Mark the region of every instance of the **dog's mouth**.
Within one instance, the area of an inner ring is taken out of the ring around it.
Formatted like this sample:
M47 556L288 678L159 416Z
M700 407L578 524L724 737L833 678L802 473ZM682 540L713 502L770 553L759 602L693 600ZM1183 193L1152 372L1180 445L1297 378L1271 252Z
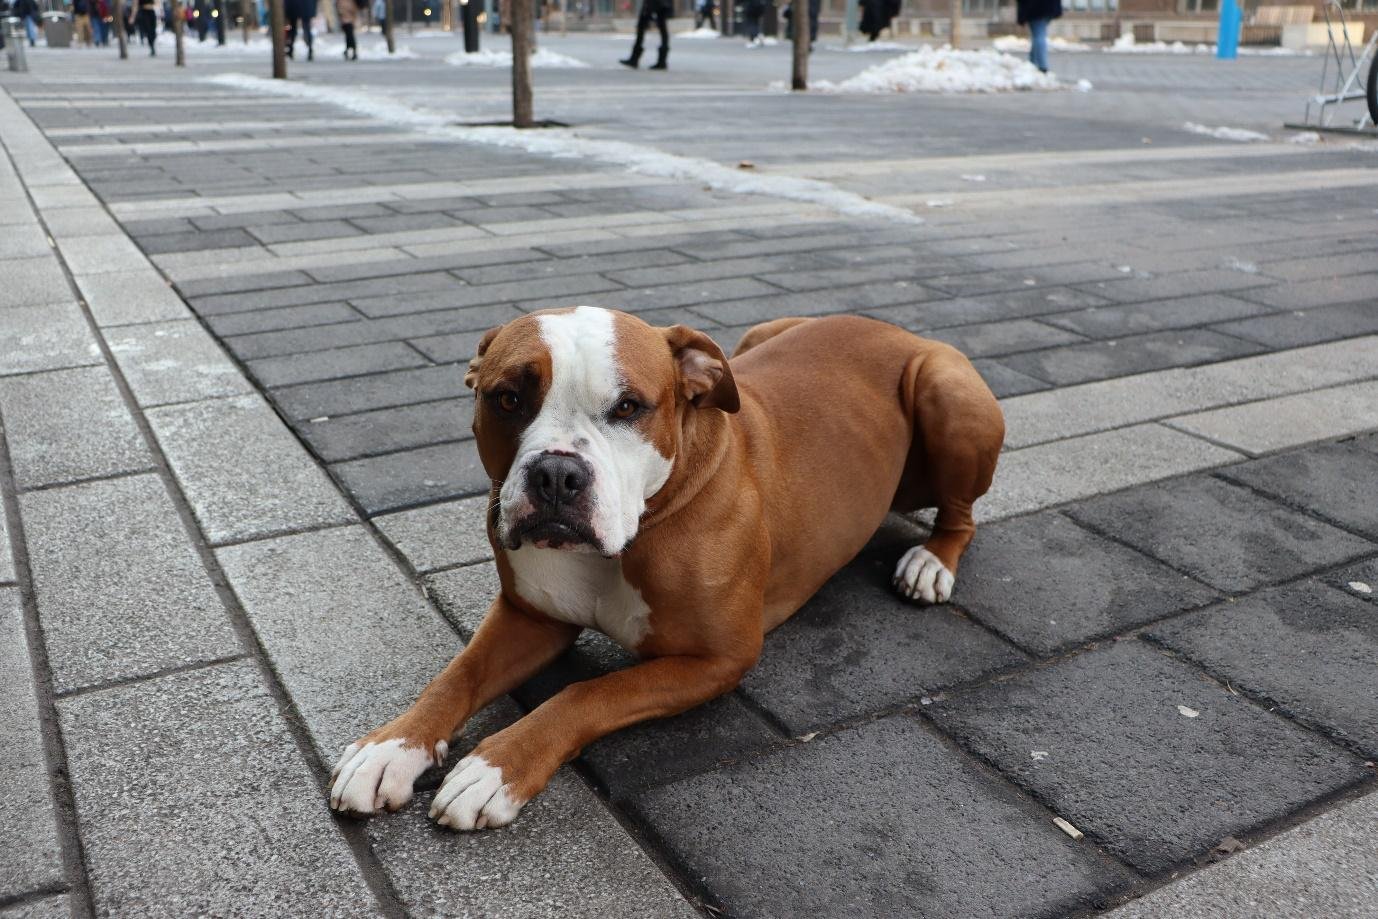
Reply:
M525 542L536 547L563 550L593 549L601 553L601 548L590 525L582 521L542 514L538 512L527 516L513 525L508 533L507 546L508 550L516 550Z

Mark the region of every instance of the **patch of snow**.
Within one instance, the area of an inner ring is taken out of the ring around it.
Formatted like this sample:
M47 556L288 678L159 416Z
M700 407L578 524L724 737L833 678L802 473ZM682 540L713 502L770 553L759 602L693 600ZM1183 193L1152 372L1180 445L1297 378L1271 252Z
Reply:
M203 43L196 41L185 41L185 48L188 56L194 58L206 53L221 58L252 58L271 57L272 44L269 39L254 35L246 45L237 35L227 35L227 43L222 46L210 39ZM359 59L367 61L396 61L417 59L418 55L407 46L398 46L394 54L389 55L386 50L386 44L381 40L371 42L363 40L358 41ZM344 43L326 35L317 34L313 43L313 50L316 57L322 59L330 59L343 57ZM303 44L299 43L297 47L298 61L304 60Z
M463 67L490 67L507 68L512 66L512 55L510 51L499 51L491 49L483 49L474 53L455 52L446 56L443 61L450 66ZM589 68L588 64L580 60L551 50L542 45L531 55L530 66L534 68L567 69Z
M1319 133L1314 131L1300 131L1290 134L1286 139L1287 143L1306 145L1316 144L1321 141L1321 137Z
M1221 264L1227 269L1249 274L1257 274L1259 270L1255 263L1239 259L1238 257L1232 257L1226 260Z
M1182 128L1191 133L1238 142L1253 142L1270 140L1268 135L1246 129L1224 126L1210 127L1192 122L1185 122Z
M1075 86L1076 90L1084 93L1092 91L1094 87L1092 82L1084 78L1078 80Z
M954 203L952 199L930 199L925 201L925 205L930 208L942 208L951 206Z
M1005 35L992 40L992 47L996 50L1008 53L1028 53L1031 49L1031 41L1028 37L1017 35ZM1048 37L1048 49L1064 52L1078 53L1091 51L1092 47L1085 43L1056 36Z
M272 95L293 97L331 104L376 120L460 142L519 149L535 154L562 158L585 159L616 165L638 174L697 183L719 191L750 195L762 195L821 206L845 215L908 224L920 224L924 220L906 209L879 203L823 181L739 170L705 159L681 156L626 142L584 138L567 129L519 130L510 127L458 125L452 115L411 105L379 94L340 87L272 80L239 73L227 73L204 78L204 82Z
M1350 581L1347 586L1358 593L1369 594L1373 594L1373 588L1367 583L1359 581Z
M844 93L895 93L900 92L983 93L1022 90L1048 90L1064 88L1054 75L1044 74L1028 62L1003 53L987 50L967 51L944 46L940 48L925 47L873 66L850 78L837 83L818 81L811 87L823 92Z
M1161 41L1142 43L1136 42L1132 33L1124 33L1109 46L1103 50L1107 53L1205 54L1215 55L1217 49L1217 45L1200 43L1187 45L1180 41L1169 43ZM1274 47L1242 46L1237 49L1240 56L1313 56L1313 51Z
M697 40L702 39L716 39L722 37L720 32L707 26L702 26L698 28L682 32L674 33L672 38Z
M914 50L915 46L891 41L862 42L858 41L850 45L828 44L820 45L819 50L834 52L861 53L909 51Z
M972 182L985 182L987 178L984 174L965 174L960 176L961 180Z
M1044 761L1048 759L1049 755L1048 751L1031 751L1031 758L1035 761Z
M1197 710L1187 706L1179 704L1177 707L1178 713L1187 718L1195 718L1199 716L1200 712Z

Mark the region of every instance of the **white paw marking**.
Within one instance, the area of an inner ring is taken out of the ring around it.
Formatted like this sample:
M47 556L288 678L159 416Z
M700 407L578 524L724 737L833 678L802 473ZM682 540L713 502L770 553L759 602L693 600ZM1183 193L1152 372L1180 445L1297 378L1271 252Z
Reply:
M933 604L945 602L950 598L956 578L936 556L922 546L915 546L907 551L897 564L893 579L894 585L901 595L925 604Z
M397 810L411 799L415 780L429 767L443 761L448 749L445 741L438 742L433 753L416 746L404 746L404 739L396 738L379 743L351 744L346 748L333 770L330 803L332 809L362 814L372 814L382 809Z
M505 826L513 821L526 801L513 801L508 786L503 783L501 768L491 766L482 756L470 755L461 760L445 779L431 806L430 816L440 824L458 830L473 830Z

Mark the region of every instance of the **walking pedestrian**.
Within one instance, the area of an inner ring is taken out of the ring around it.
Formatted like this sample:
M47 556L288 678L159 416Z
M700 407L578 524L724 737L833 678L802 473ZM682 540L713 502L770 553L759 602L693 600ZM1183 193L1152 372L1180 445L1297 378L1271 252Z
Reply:
M765 11L765 0L746 0L743 7L744 22L747 36L747 47L758 47L763 45L762 30L762 21Z
M158 33L157 0L138 0L138 6L135 21L143 41L148 45L150 56L156 56L156 42Z
M620 64L637 69L644 47L645 34L652 21L656 23L660 36L660 43L657 62L648 69L655 70L668 70L669 37L667 21L673 14L672 0L642 0L637 26L636 40L629 58L620 60Z
M337 11L345 41L344 58L348 60L358 60L358 53L355 35L355 27L361 10L356 0L337 0Z
M1051 21L1063 15L1061 0L1016 0L1018 24L1023 25L1027 24L1030 31L1030 62L1043 73L1048 73L1047 31Z
M108 46L111 26L110 9L105 0L91 0L92 9L91 16L94 35L96 45L101 47Z
M870 42L875 42L883 30L890 27L893 20L899 14L901 6L900 0L861 0L863 13L861 19L860 30L867 35Z
M374 0L371 9L372 18L377 25L380 33L386 34L387 28L387 7L386 0Z
M36 42L36 21L38 14L38 8L35 0L15 0L11 8L11 15L22 20L30 47L34 47Z
M696 7L696 29L703 28L705 23L713 30L717 30L717 26L715 14L715 0L697 0Z
M91 0L74 0L72 7L72 16L76 42L89 47L94 44L91 23Z
M287 21L286 52L288 58L294 58L294 44L299 31L302 36L307 50L307 61L314 60L313 38L311 25L317 11L316 0L284 0L284 10Z

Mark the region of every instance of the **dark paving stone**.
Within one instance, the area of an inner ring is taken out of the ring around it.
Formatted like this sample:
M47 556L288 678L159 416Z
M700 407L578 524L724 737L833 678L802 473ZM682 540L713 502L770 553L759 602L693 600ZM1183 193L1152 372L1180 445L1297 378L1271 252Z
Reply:
M176 283L177 290L186 298L191 298L222 294L235 293L281 287L292 287L310 284L313 279L302 271L289 271L263 274L241 275L183 281Z
M368 455L393 452L471 437L473 398L461 398L388 408L319 421L298 421L293 426L325 462L336 462Z
M1196 476L1142 487L1088 501L1067 511L1073 518L1125 542L1223 591L1239 592L1282 581L1371 553L1374 545L1239 487L1205 476Z
M1254 289L1241 294L1244 298L1273 307L1287 309L1305 309L1330 306L1343 303L1356 303L1371 304L1378 285L1378 273L1275 285L1271 287Z
M371 515L449 498L464 497L489 492L490 482L481 464L473 440L456 443L435 445L398 453L334 464L329 467L367 514Z
M916 332L962 325L1045 315L1110 302L1104 298L1071 288L1056 287L1037 289L1022 289L979 296L911 303L886 309L870 309L867 314L894 323Z
M1268 701L1287 715L1322 729L1372 756L1378 755L1378 682L1373 679L1378 653L1378 617L1370 604L1324 584L1310 581L1268 590L1160 625L1150 632L1151 637L1195 661L1232 686Z
M971 358L987 357L1056 346L1084 342L1083 336L1049 326L1035 320L1016 319L1003 322L978 324L937 330L927 333L925 337L947 342Z
M275 308L321 302L351 300L372 296L396 296L462 289L463 285L446 272L435 271L331 283L309 283L296 287L280 287L271 289L194 298L190 303L201 315L220 315L251 310Z
M408 343L436 363L467 363L474 355L478 344L486 330L480 331L474 331L412 339Z
M1239 836L1268 824L1309 803L1367 777L1363 763L1324 739L1271 714L1139 641L1125 641L931 705L924 711L964 746L990 762L1115 855L1146 873L1159 873L1206 852L1227 835Z
M440 212L402 215L394 214L353 218L350 223L367 233L376 234L451 227L460 225L461 221Z
M355 204L331 205L293 209L290 213L305 221L327 221L390 215L391 212L380 203L353 203Z
M316 280L322 282L352 281L446 270L471 268L477 266L498 265L550 260L545 254L529 248L516 248L472 253L463 251L422 258L400 258L390 260L318 267L307 269L307 273Z
M282 243L354 236L362 235L363 231L349 223L342 221L311 221L292 224L274 224L246 227L247 232L266 245Z
M386 205L388 210L402 214L417 214L455 210L460 211L485 206L475 198L458 196L396 201L389 201Z
M1282 313L1220 324L1212 327L1220 331L1274 348L1289 348L1378 332L1378 310L1373 301L1361 302Z
M522 311L509 304L498 304L489 306L443 311L388 319L337 324L327 327L284 330L238 336L227 339L225 343L243 360L328 349L383 341L408 340L455 333L482 331L523 315Z
M194 233L197 229L192 223L183 218L158 218L127 221L121 224L122 229L131 236L137 238L167 234Z
M1122 305L1096 307L1050 316L1042 320L1050 324L1094 338L1108 338L1187 327L1271 313L1267 307L1219 294L1205 295ZM1216 326L1219 330L1229 332L1228 327Z
M491 207L479 209L468 209L455 212L466 222L476 225L482 225L523 221L537 221L550 219L556 215L541 208L524 206L513 206L509 207Z
M1127 872L1059 832L1045 813L941 740L915 718L899 714L638 795L634 807L694 879L703 884L728 915L739 917L1027 917L1058 916L1100 905L1130 882Z
M742 691L796 735L911 702L936 691L1024 661L1024 655L947 607L920 607L897 596L890 584L894 565L910 541L876 545L836 575L795 615L768 635L758 665L743 679ZM967 577L988 576L987 572L963 569Z
M973 364L992 391L999 399L1052 388L1049 383L1027 376L1012 369L997 361L976 359Z
M350 303L371 318L387 317L436 310L495 304L512 303L546 297L556 297L559 305L570 305L570 298L608 291L622 291L621 285L596 275L558 276L534 282L515 282L474 286L455 285L432 293L396 295L376 297L350 297Z
M393 371L346 379L302 384L276 389L273 394L274 400L285 414L292 419L307 419L325 416L333 416L414 403L467 396L469 392L463 381L463 373L452 365Z
M1229 291L1263 287L1273 282L1268 278L1232 270L1206 269L1200 270L1161 274L1149 277L1126 277L1084 285L1086 290L1119 302L1129 302L1180 297L1186 295Z
M290 211L258 211L256 212L230 214L189 218L191 223L200 231L210 231L245 228L255 226L266 226L276 224L290 224L298 222L298 218Z
M361 316L345 303L333 302L235 313L203 317L206 324L217 336L236 336L291 329L299 329L358 321Z
M147 254L153 255L214 249L258 246L260 242L242 229L234 228L207 232L171 234L139 238L138 243Z
M274 387L429 365L429 361L415 350L400 342L388 342L293 356L271 358L249 362L248 367L261 386Z
M1005 357L1002 362L1019 372L1059 385L1069 385L1173 367L1190 366L1254 354L1264 350L1261 346L1202 329L1151 333L1114 340L1072 345Z
M695 306L694 313L728 326L754 324L785 316L800 315L818 315L836 312L867 311L880 306L932 299L941 295L926 288L907 282L886 282L814 291L807 294L787 293ZM671 304L659 302L650 305L663 307ZM887 318L874 313L879 318Z
M1331 444L1269 457L1230 467L1220 472L1225 477L1276 497L1296 507L1325 518L1359 534L1378 540L1378 455L1343 444Z
M1044 656L1214 601L1219 594L1133 550L1090 533L1057 513L1043 513L1016 520L982 526L962 562L953 599L962 609L1027 650Z
M1378 557L1321 576L1321 580L1345 592L1351 596L1373 603L1378 603Z

